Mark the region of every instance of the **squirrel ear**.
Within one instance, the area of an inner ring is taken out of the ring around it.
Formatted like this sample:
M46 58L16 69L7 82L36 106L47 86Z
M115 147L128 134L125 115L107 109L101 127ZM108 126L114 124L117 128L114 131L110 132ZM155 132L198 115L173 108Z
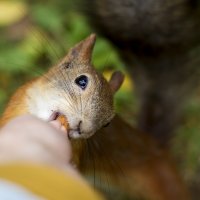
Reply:
M94 34L92 34L84 40L79 43L69 50L69 52L67 56L70 60L74 60L78 61L82 63L90 64L91 61L93 48L96 40L96 35Z
M109 81L109 84L114 95L116 93L121 86L124 80L124 75L119 71L115 71L112 75Z

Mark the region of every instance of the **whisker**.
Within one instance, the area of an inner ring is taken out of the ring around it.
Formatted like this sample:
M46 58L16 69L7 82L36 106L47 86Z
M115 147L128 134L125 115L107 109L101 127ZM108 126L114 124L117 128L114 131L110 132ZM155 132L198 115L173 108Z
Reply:
M94 153L93 155L93 148L91 152L92 152L91 154L90 152L90 154L92 159L93 169L93 185L95 189L96 187L96 169L95 158ZM87 139L87 143L90 150L90 144Z
M40 34L41 38L37 37L37 35L33 32L35 38L41 41L42 44L45 42L48 46L50 50L55 55L58 60L60 59L60 56L56 49L55 49L49 40L48 38L47 40L47 36L39 29L34 29Z
M106 181L107 186L105 187L104 185L103 187L106 188L107 193L111 194L110 185L110 174L108 172L108 168L107 170L108 165L104 165L104 163L108 163L109 161L103 158L104 159L100 161L102 162L98 162L98 169L100 169L100 172L99 170L97 175L98 175L100 182L99 180L99 184L102 183L102 174L104 178L103 179L105 183ZM102 150L100 149L99 148L98 142L97 144L96 141L92 138L90 141L89 139L89 143L91 146L94 157L97 157L98 159L98 153ZM102 187L102 186L101 184L100 187Z
M76 106L76 112L79 112L78 104L78 100L77 95L76 95L72 84L71 83L70 87L73 95L76 101L75 108ZM68 80L70 80L70 82L72 82L72 78L71 80L68 73L66 73ZM75 68L76 68L76 67L75 66Z
M98 85L100 87L101 87L99 83L101 81L99 80L95 77L94 78L94 82L95 88L94 86L93 92L90 93L93 95L89 95L86 101L86 103L84 107L84 111L87 107L87 106L91 105L89 103L93 96L97 90ZM99 88L98 88L99 90L101 89Z
M62 70L59 69L57 72L59 73L59 74L58 75L55 71L55 75L58 80L60 80L60 76L59 75L60 73L61 77L62 75L63 79L64 88L63 88L65 92L65 96L64 96L67 101L69 104L71 108L72 108L76 107L72 96L71 93L71 89L69 85L70 84L68 84L64 81L65 79L65 77L62 71ZM61 94L63 94L62 91ZM72 110L73 112L73 109Z
M81 90L79 87L79 95L80 99L79 97L80 103L80 109L78 108L81 112L82 113L78 112L81 114L82 117L83 111L83 104L82 99ZM80 72L79 67L75 67L74 69L76 70L76 74L78 74L79 76Z

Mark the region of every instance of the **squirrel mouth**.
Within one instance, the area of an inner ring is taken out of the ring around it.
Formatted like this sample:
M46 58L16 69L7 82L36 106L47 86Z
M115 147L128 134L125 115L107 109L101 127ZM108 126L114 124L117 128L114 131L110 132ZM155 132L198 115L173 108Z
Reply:
M52 121L57 120L57 118L62 114L56 111L54 111L49 118L48 121Z
M62 127L63 125L68 132L69 129L69 124L66 116L60 113L60 112L54 111L56 112L53 112L48 121L51 122L49 121L53 121L57 120L61 123Z

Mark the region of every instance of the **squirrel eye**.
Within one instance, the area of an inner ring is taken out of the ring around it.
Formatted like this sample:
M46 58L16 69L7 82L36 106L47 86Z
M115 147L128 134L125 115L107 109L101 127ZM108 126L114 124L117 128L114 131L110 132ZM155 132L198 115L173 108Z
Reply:
M88 81L88 77L84 75L82 75L80 76L75 79L75 83L83 90L87 87Z

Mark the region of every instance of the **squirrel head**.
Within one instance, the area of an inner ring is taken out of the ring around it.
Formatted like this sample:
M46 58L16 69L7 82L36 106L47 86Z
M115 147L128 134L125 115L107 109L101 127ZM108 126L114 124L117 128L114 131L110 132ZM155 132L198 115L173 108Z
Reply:
M69 50L68 54L55 66L50 69L48 73L44 75L42 80L44 84L43 93L42 97L43 97L46 104L42 109L47 109L44 116L37 116L39 117L47 119L51 114L56 112L65 116L69 124L69 136L72 138L87 138L94 134L99 129L109 123L114 116L113 96L120 87L123 81L124 76L119 72L114 72L109 82L99 73L96 71L91 62L93 48L95 43L96 34L91 34L90 36Z

